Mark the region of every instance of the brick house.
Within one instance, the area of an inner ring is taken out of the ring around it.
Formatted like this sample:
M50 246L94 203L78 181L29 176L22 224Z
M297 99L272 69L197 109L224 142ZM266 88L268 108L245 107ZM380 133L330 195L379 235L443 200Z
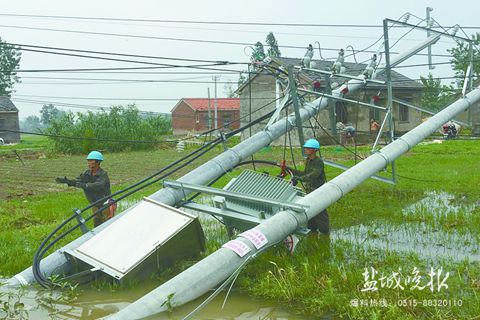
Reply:
M16 143L20 142L19 123L19 111L9 98L9 97L2 96L0 99L0 138L2 138L5 143ZM18 132L1 131L4 130L9 130L16 131Z
M248 114L254 112L251 119L255 119L275 109L275 102L265 107L268 102L275 100L276 94L276 80L271 74L260 72L250 76L250 83L246 82L235 91L240 96L240 117L243 119L241 125L246 124L249 120ZM359 134L369 135L370 127L369 123L371 118L375 118L380 124L386 116L384 111L341 101L334 101L331 107L322 110L317 117L319 124L330 134L335 131L334 127L337 122L350 123L356 128ZM394 98L399 99L413 105L420 105L423 87L420 83L392 70L392 78ZM409 131L420 123L424 115L419 111L398 103L394 102L393 107L395 130L398 133ZM385 107L387 97L386 86L374 83L368 83L363 90L359 90L354 94L346 96L349 99L371 103L375 100L374 105ZM324 75L303 70L303 71L295 75L299 87L314 91L326 92L326 80ZM273 57L269 64L277 68L285 68L289 65L299 65L300 59L277 57ZM356 76L366 68L366 64L357 64L345 62L346 74ZM333 62L321 60L313 60L316 69L325 70L330 70ZM325 132L316 128L315 135L323 143L332 144L331 140ZM334 76L331 80L332 90L343 84L347 79ZM313 137L312 124L306 121L303 129L305 137ZM252 127L252 134L264 129L265 123ZM298 145L296 130L291 130L291 137L294 144ZM274 142L275 146L285 142L282 136ZM307 101L312 101L318 97L312 95L305 97ZM244 131L242 135L242 139L248 138L250 131ZM378 76L376 80L385 80L385 74ZM293 107L289 107L289 113L293 113ZM314 127L317 123L313 121Z
M183 98L171 109L173 134L184 134L188 132L201 132L206 131L215 127L214 122L214 99L202 98ZM225 128L231 130L240 128L239 117L240 119L240 100L237 98L217 98L217 129Z

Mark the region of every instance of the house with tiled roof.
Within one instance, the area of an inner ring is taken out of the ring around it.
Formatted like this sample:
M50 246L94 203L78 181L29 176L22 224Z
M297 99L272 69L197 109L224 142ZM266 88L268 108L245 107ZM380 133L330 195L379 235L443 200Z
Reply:
M2 138L5 143L15 143L20 142L19 123L19 111L10 99L10 97L0 96L0 138Z
M240 125L239 120L240 116L240 100L237 98L219 98L215 99L201 98L181 98L176 104L171 111L172 117L172 126L174 134L184 134L188 132L197 133L217 128L220 130L231 130L238 129ZM217 124L215 127L215 112L217 115Z
M318 137L322 143L332 143L331 134L336 132L335 126L339 122L352 124L356 128L358 133L370 136L370 119L374 118L381 124L386 114L380 110L342 101L333 101L332 105L319 113L315 120L304 124L304 133L306 137ZM262 116L275 109L275 101L277 94L282 95L283 88L278 89L273 73L260 71L250 75L249 80L242 84L236 91L240 98L242 126L251 119L246 116L253 112L252 120ZM392 83L394 97L413 105L420 105L423 88L422 84L396 71L392 71ZM395 131L399 133L408 131L422 122L422 113L405 105L394 102L393 107L395 126ZM347 98L373 104L386 107L387 94L385 85L370 82L362 89ZM314 91L327 92L327 80L330 76L304 70L294 69L298 87ZM272 57L270 63L271 67L285 69L290 65L299 67L301 59L278 57ZM345 74L353 76L357 76L363 72L368 65L344 62ZM313 60L312 68L329 71L331 70L333 62L324 60ZM265 124L259 124L242 133L242 139L248 138L250 132L253 134L265 128ZM349 79L333 76L330 80L332 90L338 87ZM290 137L298 146L298 140L294 129ZM312 95L308 95L303 98L309 102L319 97ZM273 144L283 144L285 140L282 136ZM381 73L376 79L385 81L385 75ZM289 107L289 113L293 112L293 107Z

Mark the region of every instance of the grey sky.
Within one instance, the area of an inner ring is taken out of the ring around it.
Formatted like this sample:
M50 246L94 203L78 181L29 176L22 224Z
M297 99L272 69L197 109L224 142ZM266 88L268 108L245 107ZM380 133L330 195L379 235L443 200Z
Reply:
M310 43L320 42L322 47L336 49L332 51L322 50L323 57L336 58L336 50L351 45L357 50L367 47L382 35L382 28L295 27L129 22L123 22L0 16L0 37L7 42L22 44L119 53L180 58L248 62L245 45L216 44L180 41L23 29L28 28L55 29L152 37L162 37L249 43L264 42L267 33L273 31L280 45L305 47ZM174 1L142 0L136 1L86 0L79 2L58 0L18 1L0 1L1 14L27 14L65 16L177 20L288 23L381 25L384 18L398 19L405 11L424 18L426 6L433 7L432 17L445 27L458 23L463 26L478 26L478 1L461 1L461 5L445 1L284 1ZM139 99L178 99L182 97L206 97L208 87L213 96L213 83L121 82L109 80L100 82L94 79L141 80L187 80L211 82L212 74L162 74L54 73L39 72L35 73L21 73L24 83L16 85L13 97L22 118L32 114L37 114L44 103L57 102L107 107L116 104L135 102L141 110L168 112L175 104L175 100L148 101ZM106 61L29 52L22 53L21 69L103 68L145 66L131 63ZM391 50L400 51L407 49L426 37L424 32L412 31ZM414 78L428 73L426 66L396 70ZM445 49L453 46L455 42L443 38L433 49L433 53L446 54ZM283 56L302 58L306 49L281 48ZM438 67L431 72L438 77L453 76L448 67ZM28 78L28 77L85 78L94 80L75 81L60 79ZM230 74L221 76L220 81L236 82L238 75ZM403 64L426 63L427 57L415 57ZM162 60L156 62L176 64L194 64L197 62L185 62ZM365 61L372 55L364 53L357 56L357 61ZM186 72L195 70L182 68L161 70ZM447 62L448 57L434 57L434 62ZM219 96L224 96L224 85L219 83L218 90ZM246 69L246 64L227 68L238 70ZM401 35L400 31L391 31L391 37L397 38ZM469 35L480 29L466 29ZM415 24L420 20L412 18L408 22ZM29 103L25 100L39 100L35 103ZM72 107L72 111L86 110ZM320 58L316 50L314 58ZM347 61L354 61L351 56ZM50 97L67 97L56 99ZM69 108L58 106L64 110Z

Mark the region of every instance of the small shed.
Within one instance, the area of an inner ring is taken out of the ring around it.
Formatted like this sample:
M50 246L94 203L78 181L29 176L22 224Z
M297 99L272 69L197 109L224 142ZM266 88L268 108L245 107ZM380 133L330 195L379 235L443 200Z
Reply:
M9 97L4 96L0 96L0 138L2 138L5 143L16 143L20 142L19 123L19 111L10 99Z

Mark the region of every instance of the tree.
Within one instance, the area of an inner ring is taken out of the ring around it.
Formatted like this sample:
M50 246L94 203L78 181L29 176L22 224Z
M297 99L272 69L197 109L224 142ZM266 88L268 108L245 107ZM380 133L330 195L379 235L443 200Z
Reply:
M235 90L234 85L229 79L226 84L224 86L224 92L228 98L235 98L239 96L235 93Z
M43 126L42 127L41 121L39 117L35 115L30 115L32 116L29 116L24 120L20 122L20 128L22 131L33 132L40 132L40 130Z
M440 79L435 79L430 72L427 78L420 76L420 79L424 87L421 101L422 107L433 112L437 112L441 110L450 104L455 98L454 92L455 92L454 88L451 86L442 85Z
M41 118L41 123L45 126L49 126L52 121L57 118L61 116L63 112L57 109L54 105L50 104L46 105L43 105L42 109L40 110Z
M455 75L461 79L458 83L459 87L463 86L466 71L470 62L469 44L465 42L458 42L457 46L451 49L446 50L452 54L453 58L451 61L453 70L455 71ZM480 33L475 34L477 35L472 35L473 43L473 74L476 79L478 79L480 75Z
M266 38L266 41L269 46L269 48L267 52L269 57L280 57L281 55L281 53L278 46L278 43L273 33L274 32L269 32Z
M254 46L254 49L251 57L252 61L262 61L264 60L266 56L264 51L264 47L262 43L259 41L258 40Z
M247 76L245 76L245 73L248 73L248 71L242 71L241 73L240 71L239 77L237 83L237 87L240 87L241 86L249 80Z
M18 48L16 48L7 43L0 38L0 96L9 96L13 91L13 87L15 83L19 83L20 79L15 71L19 68L20 61L21 57L21 53Z

